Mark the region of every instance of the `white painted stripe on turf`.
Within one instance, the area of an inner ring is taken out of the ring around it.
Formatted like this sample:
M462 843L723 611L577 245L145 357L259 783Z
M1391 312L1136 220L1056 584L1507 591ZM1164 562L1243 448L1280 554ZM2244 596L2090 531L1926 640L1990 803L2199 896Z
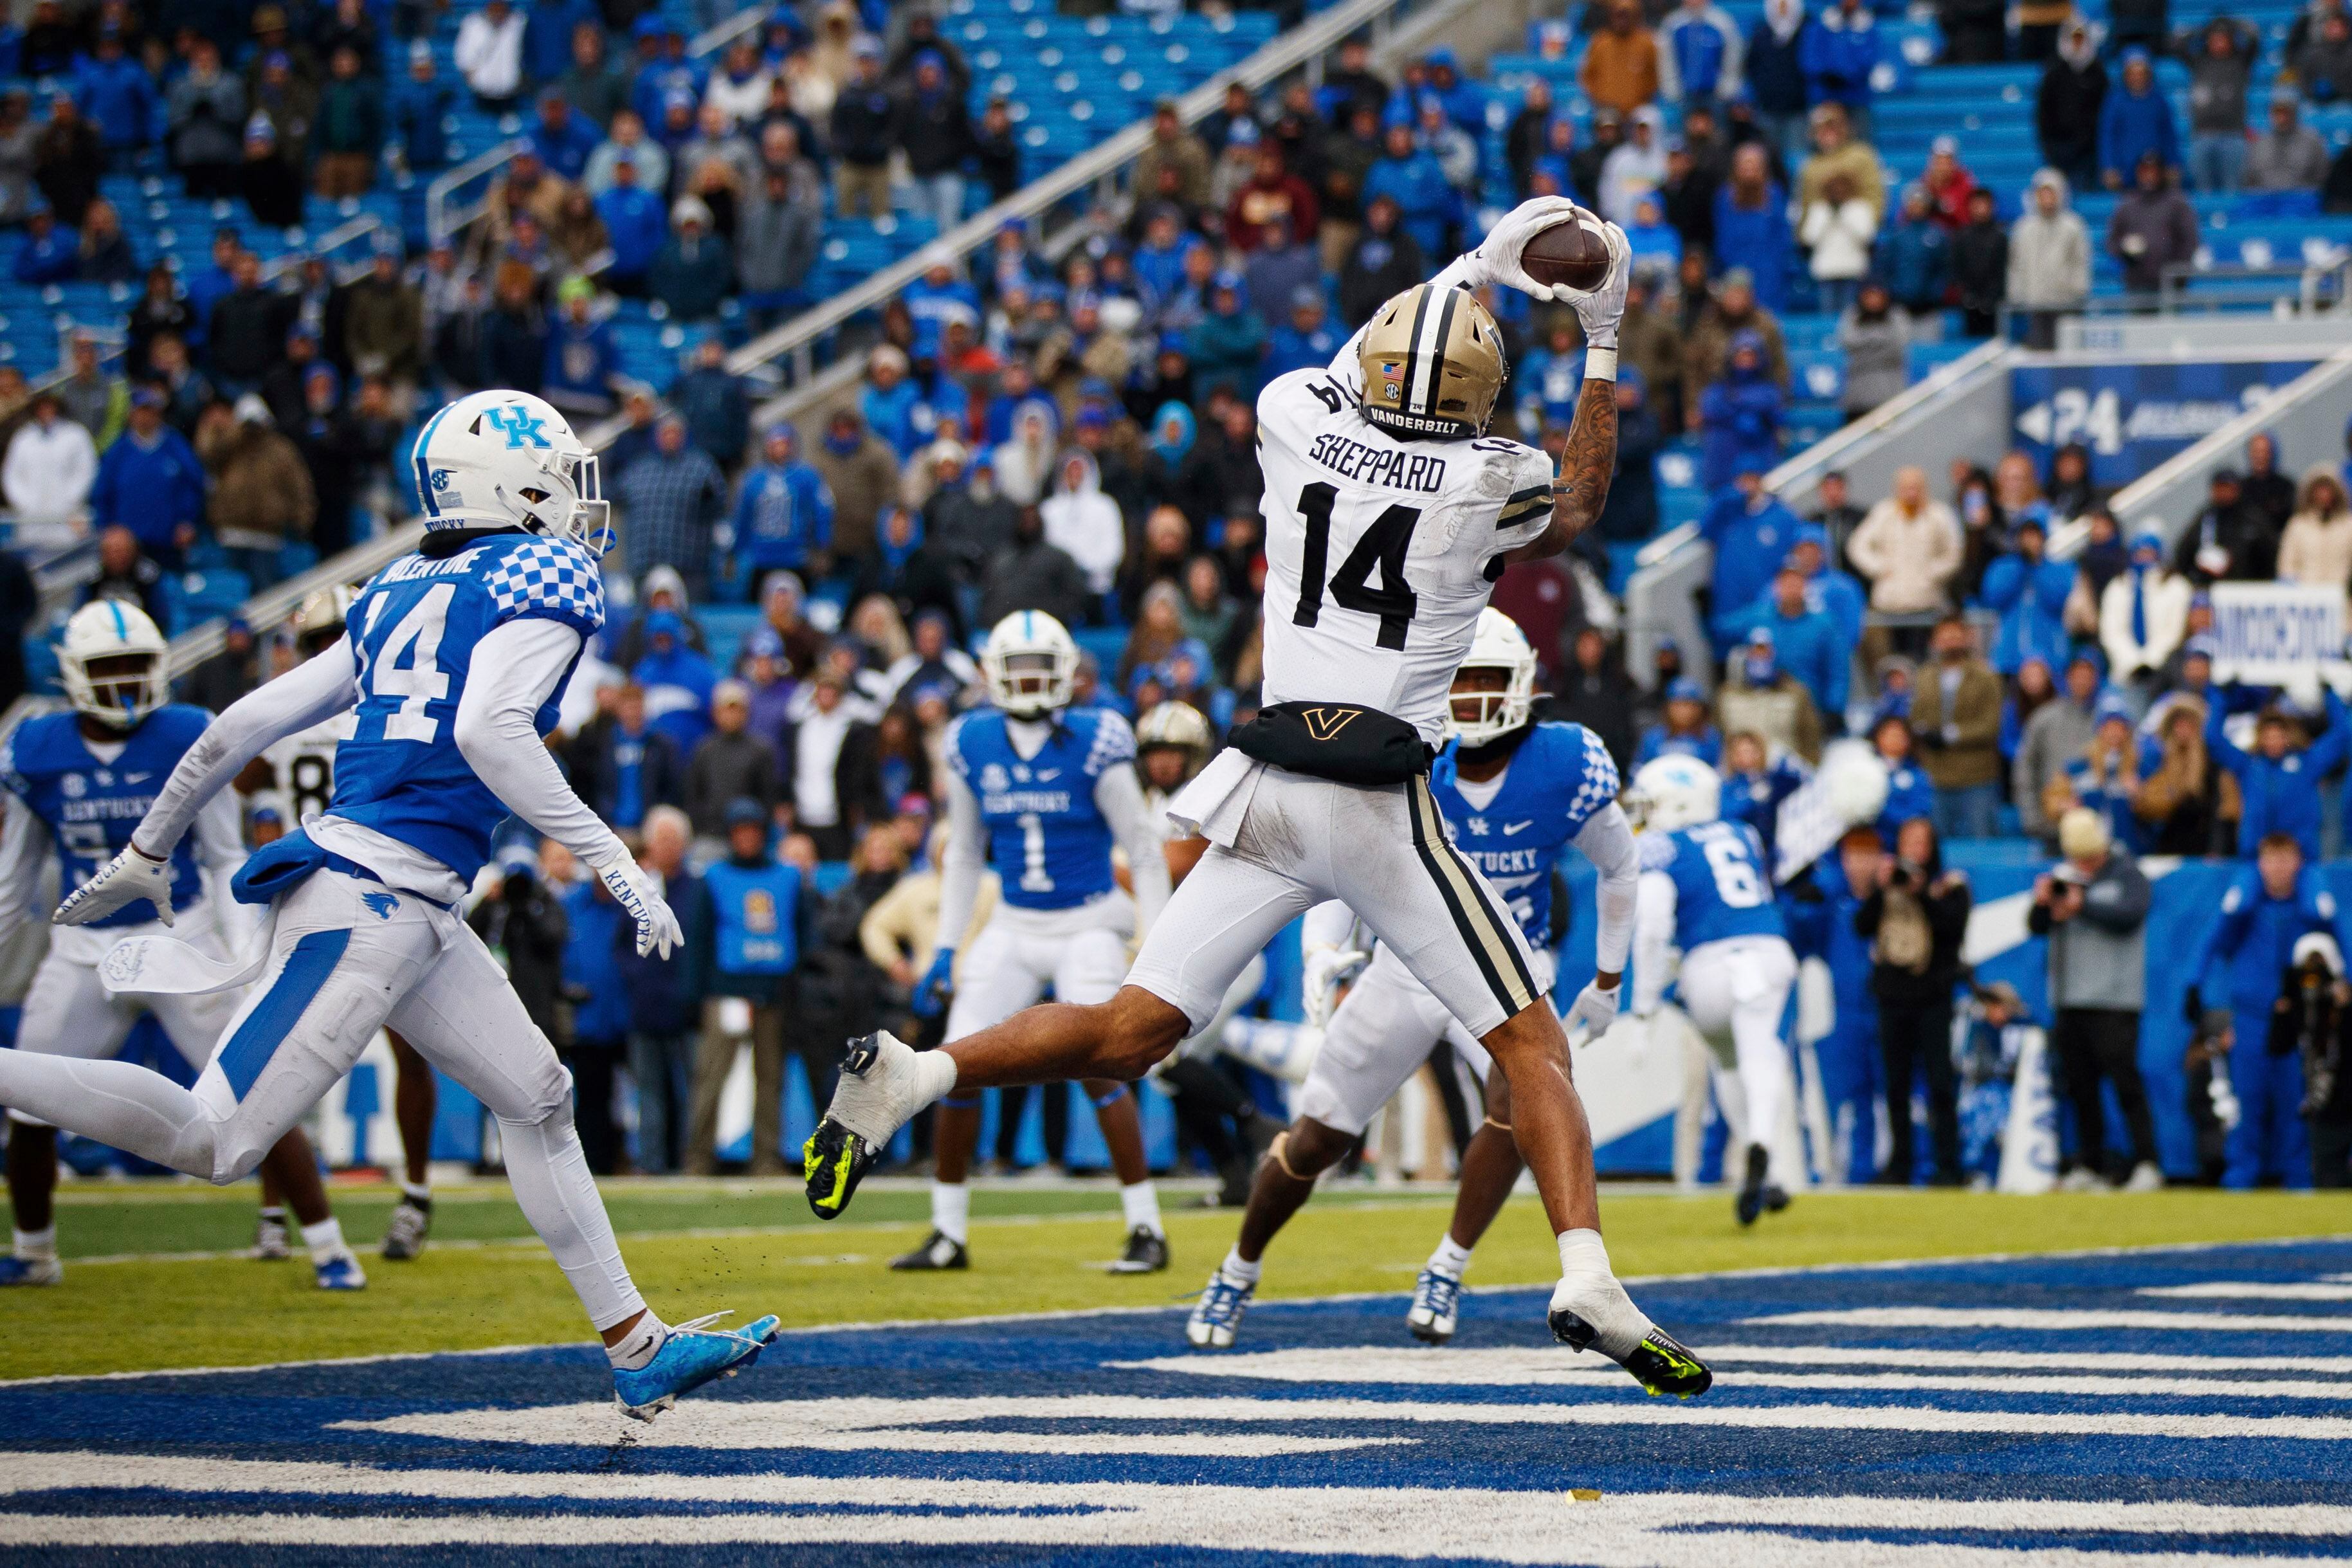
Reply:
M2214 1280L2178 1286L2140 1288L2135 1294L2147 1297L2191 1300L2221 1300L2237 1299L2288 1301L2293 1300L2340 1302L2352 1301L2352 1282L2284 1281L2280 1282Z
M1258 1554L1281 1552L1625 1565L1689 1563L1695 1552L1746 1568L2011 1567L2030 1555L2013 1549L1916 1539L1922 1534L2113 1533L2178 1539L2182 1551L2145 1552L2036 1548L2030 1560L2047 1568L2205 1568L2223 1560L2194 1549L2209 1541L2226 1552L2268 1537L2308 1544L2352 1541L2352 1509L2317 1504L2248 1507L2172 1501L1954 1500L1843 1496L1775 1498L1630 1492L1579 1502L1558 1491L1342 1487L1292 1488L767 1474L717 1476L386 1469L325 1464L88 1454L25 1455L0 1478L0 1491L127 1490L387 1501L397 1511L101 1515L0 1513L0 1542L28 1546L327 1545L341 1552L387 1546L595 1546L758 1542L1192 1547ZM566 1502L699 1504L876 1511L580 1516L559 1511ZM531 1515L446 1512L431 1506L493 1500L550 1504ZM1829 1529L1856 1532L1860 1539L1819 1540L1782 1532ZM2308 1560L2229 1555L2229 1566Z
M696 1407L694 1422L661 1425L639 1440L646 1447L927 1450L1032 1452L1033 1432L980 1432L964 1424L986 1422L1150 1422L1194 1424L1357 1422L1391 1425L1539 1425L1985 1434L2054 1436L2352 1441L2352 1416L2256 1415L2097 1411L1956 1411L1920 1407L1662 1404L1612 1394L1589 1403L1428 1403L1354 1398L1138 1398L1125 1395L997 1396L709 1402ZM331 1423L331 1429L385 1433L456 1441L603 1447L615 1439L617 1418L607 1403L518 1408L426 1411L378 1419ZM1101 1435L1052 1434L1052 1443Z
M1740 1321L1749 1326L1897 1329L2000 1329L2067 1331L2118 1330L2163 1331L2199 1333L2227 1332L2307 1332L2352 1334L2352 1317L2221 1314L2099 1309L2025 1309L1988 1306L1958 1308L1906 1306L1821 1310L1758 1316Z
M1396 1346L1358 1346L1213 1355L1180 1355L1105 1363L1112 1367L1197 1376L1301 1383L1424 1385L1536 1386L1610 1384L1622 1375L1614 1363L1542 1348L1452 1349L1441 1355ZM2102 1375L2076 1371L2068 1375L2022 1375L2012 1373L1940 1373L1908 1371L1833 1373L1745 1371L1731 1376L1724 1369L1753 1363L1752 1357L1709 1348L1705 1358L1717 1372L1718 1387L1830 1391L1951 1392L2105 1397L2175 1396L2323 1399L2352 1404L2352 1381Z

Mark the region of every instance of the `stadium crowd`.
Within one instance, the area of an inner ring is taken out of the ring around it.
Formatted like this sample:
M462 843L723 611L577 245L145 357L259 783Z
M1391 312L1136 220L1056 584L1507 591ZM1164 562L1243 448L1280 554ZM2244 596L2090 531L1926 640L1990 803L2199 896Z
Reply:
M2047 164L2025 193L1993 193L1939 140L1917 180L1897 185L1870 142L1876 43L1867 5L1773 0L1746 35L1705 0L1652 13L1627 0L1536 27L1540 52L1586 35L1577 113L1533 77L1490 136L1496 94L1440 49L1387 79L1361 39L1262 99L1238 86L1197 126L1160 104L1124 213L1100 214L1066 251L1010 223L968 265L942 248L882 317L855 395L804 425L761 426L725 345L801 308L825 212L956 216L1020 180L1003 103L970 112L970 66L921 6L781 5L711 67L687 56L678 27L623 0L488 1L458 30L459 84L438 79L423 6L142 11L121 0L73 14L46 0L0 65L62 87L37 122L22 95L0 108L0 220L21 224L16 278L142 280L117 364L87 335L41 391L0 365L0 486L20 519L83 521L102 542L93 595L134 598L171 626L170 576L209 563L262 586L389 516L416 410L485 384L541 393L579 422L625 416L602 466L622 532L612 624L553 744L583 795L672 878L731 862L786 871L796 933L789 975L727 973L708 922L672 965L635 960L594 879L520 844L485 911L592 1108L628 1072L635 1139L593 1109L580 1121L598 1168L710 1169L719 1086L746 1031L766 1087L797 1050L822 1103L835 1043L903 1011L936 934L935 779L946 724L981 697L970 648L1005 613L1039 608L1084 634L1082 698L1137 714L1181 700L1222 731L1255 706L1264 563L1253 395L1273 375L1327 362L1377 304L1474 241L1490 199L1569 193L1624 225L1637 260L1621 336L1619 468L1601 525L1571 559L1513 566L1494 595L1538 648L1553 715L1593 728L1623 767L1684 751L1723 771L1733 807L1764 832L1831 739L1857 735L1888 764L1887 808L1791 893L1870 1039L1894 1142L1849 1171L1911 1181L1912 1078L1926 1080L1929 1179L1965 1180L1955 1068L1997 1077L2019 1005L1963 984L1967 883L1940 866L1944 838L2024 836L2092 876L2145 853L2240 858L2249 897L2305 910L2259 927L2273 977L2320 915L2313 863L2339 838L2311 784L2343 763L2352 720L2338 702L2215 685L2204 588L2217 579L2352 582L2352 511L2332 461L2295 478L2263 437L2172 546L2107 512L2084 449L1897 476L1887 495L1855 495L1833 474L1801 517L1761 482L1794 442L1787 320L1833 314L1850 415L1901 390L1913 342L2012 328L2041 342L2089 295L2095 243L2141 288L2195 250L2198 223L2179 190L2317 190L2352 205L2352 171L2297 122L2302 100L2331 95L2343 6L2317 6L2250 133L2251 47L2226 17L2181 36L2031 6L2016 39L1957 4L1941 18L1951 58L2047 58L2036 119ZM244 238L300 200L442 164L439 111L459 92L529 128L471 232L412 255L389 239L354 277L314 257L271 279ZM1696 466L1714 559L1704 647L1664 646L1639 682L1623 667L1612 552L1661 531L1661 456ZM247 205L185 276L132 250L96 181L129 165ZM1574 313L1493 300L1510 340L1509 427L1558 455L1581 374ZM2126 1089L2134 1169L2152 1163L2133 1066L2101 1015L2139 1011L2133 988L2074 1001L2053 972L2085 1179L2100 1179L2099 1078ZM641 298L696 333L666 386L624 375L610 310ZM217 710L297 656L236 621L185 695ZM2148 49L2181 53L2200 88L2186 132L2152 81ZM0 571L0 644L16 649L34 596ZM2103 238L2069 208L2084 187L2123 192ZM2231 1180L2310 1178L2265 1143ZM1953 1053L1956 1005L1996 1041ZM2088 547L2053 562L2053 532L2080 519ZM2241 1105L2297 1098L2246 1080ZM2315 1116L2352 1121L2341 1082ZM2074 918L2054 883L2037 920Z

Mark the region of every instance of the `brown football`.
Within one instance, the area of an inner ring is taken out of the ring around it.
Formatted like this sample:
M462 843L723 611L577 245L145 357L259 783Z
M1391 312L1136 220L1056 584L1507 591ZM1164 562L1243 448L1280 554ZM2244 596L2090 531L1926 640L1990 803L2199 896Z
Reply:
M1601 285L1607 276L1612 258L1604 236L1594 220L1573 217L1538 233L1524 246L1519 261L1524 271L1538 283L1588 290Z

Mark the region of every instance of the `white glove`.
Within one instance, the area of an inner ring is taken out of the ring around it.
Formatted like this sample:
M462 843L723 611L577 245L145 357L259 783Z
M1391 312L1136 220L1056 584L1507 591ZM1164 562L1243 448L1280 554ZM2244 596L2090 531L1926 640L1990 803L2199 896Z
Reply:
M625 856L595 868L596 874L617 903L636 923L635 952L642 957L658 949L658 955L667 961L674 947L682 945L683 936L678 921L657 888L654 878Z
M1579 215L1599 221L1596 216L1561 196L1538 196L1521 204L1498 221L1473 254L1480 281L1508 286L1540 300L1568 298L1566 290L1536 281L1525 272L1519 262L1525 245L1537 235Z
M64 900L51 917L54 924L83 926L142 900L152 900L161 922L168 926L174 923L172 903L174 871L171 859L155 860L135 847L128 847Z
M1566 1021L1571 1033L1581 1027L1586 1040L1597 1038L1606 1033L1617 1016L1622 992L1622 979L1620 985L1603 990L1596 983L1589 983L1579 994L1570 1008Z
M1365 952L1339 947L1314 947L1303 954L1303 988L1306 1022L1319 1028L1328 1026L1336 1003L1336 990L1342 980L1364 963L1369 956Z
M1612 258L1609 273L1598 288L1583 292L1561 287L1555 289L1555 298L1573 305L1589 348L1613 352L1617 348L1619 329L1630 279L1630 243L1621 227L1612 221L1601 225Z

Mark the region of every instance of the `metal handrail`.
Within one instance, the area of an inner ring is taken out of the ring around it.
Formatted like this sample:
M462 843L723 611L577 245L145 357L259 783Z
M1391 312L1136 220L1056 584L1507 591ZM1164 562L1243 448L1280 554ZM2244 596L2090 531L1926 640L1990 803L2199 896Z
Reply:
M924 250L893 264L849 289L760 336L730 354L727 366L737 374L747 374L787 354L797 354L806 381L810 353L818 340L860 314L878 309L916 279L941 249L962 258L984 247L1008 220L1039 218L1073 195L1117 176L1146 149L1152 132L1148 120L1128 128L949 231ZM1328 51L1350 35L1367 27L1383 31L1392 12L1412 0L1344 0L1213 77L1178 100L1179 117L1189 126L1217 108L1228 85L1238 80L1255 90ZM618 435L625 422L616 418L584 433L589 445L600 447Z

